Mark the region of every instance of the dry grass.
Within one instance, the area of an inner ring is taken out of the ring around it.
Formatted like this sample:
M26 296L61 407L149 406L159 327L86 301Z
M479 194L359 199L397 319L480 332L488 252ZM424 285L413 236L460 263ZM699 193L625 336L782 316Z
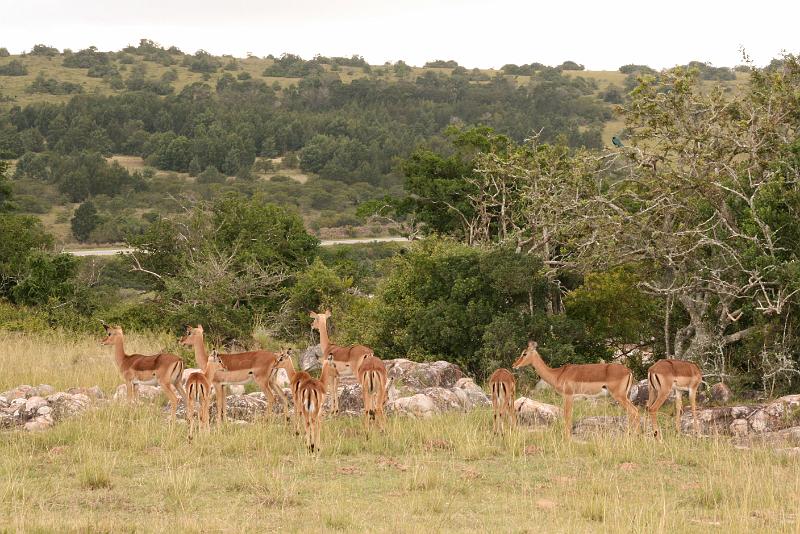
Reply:
M323 422L323 451L315 457L306 453L300 440L282 424L271 420L243 426L231 423L188 444L185 425L168 426L160 406L111 404L42 433L5 432L0 435L0 530L72 532L76 531L289 532L312 529L325 532L546 532L706 532L711 528L732 532L797 532L800 503L800 459L764 449L738 450L723 439L698 439L668 435L663 445L645 437L600 437L584 442L563 443L559 427L537 431L522 430L504 438L491 436L490 412L454 413L426 420L391 418L386 434L365 437L358 420L344 417ZM47 382L57 386L99 384L109 391L117 382L110 355L93 340L0 334L0 389L21 383ZM130 336L131 350L155 350L172 339L164 336ZM585 405L579 411L619 412L615 407Z

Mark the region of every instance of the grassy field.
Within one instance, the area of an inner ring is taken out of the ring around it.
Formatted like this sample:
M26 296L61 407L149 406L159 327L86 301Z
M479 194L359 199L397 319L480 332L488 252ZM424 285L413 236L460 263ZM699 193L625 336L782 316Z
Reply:
M643 436L603 437L564 444L559 429L523 430L502 438L491 435L490 412L453 413L426 420L391 418L386 434L365 437L357 419L343 417L323 422L321 454L312 456L282 422L264 421L251 425L228 424L189 444L183 423L170 428L159 405L111 404L42 433L4 432L0 435L0 530L55 532L179 531L183 532L294 531L351 532L662 532L797 532L800 503L800 459L762 448L739 450L723 439L696 439L668 434L663 444ZM92 339L59 334L56 338L0 333L0 390L22 383L46 382L58 387L99 384L108 392L118 383L110 354ZM175 344L171 336L129 336L129 350L149 351ZM616 406L579 404L577 416L591 412L618 413Z

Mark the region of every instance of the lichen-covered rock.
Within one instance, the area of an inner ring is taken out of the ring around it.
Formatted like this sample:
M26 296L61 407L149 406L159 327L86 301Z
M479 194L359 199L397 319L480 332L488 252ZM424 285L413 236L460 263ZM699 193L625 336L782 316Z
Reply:
M32 396L26 400L25 405L23 409L23 416L27 419L35 416L38 410L42 407L47 406L48 401L41 397L37 396Z
M626 416L592 416L582 418L573 422L572 432L574 436L583 437L606 433L622 433L626 431L628 422Z
M720 434L725 435L732 433L735 428L738 435L757 434L777 431L797 423L788 418L800 405L800 395L788 395L765 404L748 406L717 407L698 409L698 418L701 434L706 435ZM687 434L693 431L691 410L685 408L681 420L681 430ZM740 420L745 422L737 422L735 427L731 427L735 420ZM744 423L748 424L747 428L743 427Z
M714 402L718 404L727 404L732 397L732 393L729 387L724 383L717 383L712 386L710 392L710 399Z
M75 416L87 410L91 404L91 400L87 395L79 393L75 394L71 394L62 392L59 392L47 397L48 406L52 409L51 415L54 421L59 421L66 418Z
M455 384L454 389L459 389L464 391L470 403L469 408L483 406L491 405L491 401L490 399L480 386L479 386L470 378L460 378Z
M550 404L544 403L525 397L519 397L514 404L514 408L517 413L518 423L528 425L549 425L554 423L562 416L560 408Z
M67 389L65 393L74 394L83 394L87 396L93 400L102 400L106 399L106 396L102 389L96 385L91 387L75 387Z
M24 429L27 431L41 431L46 430L52 427L54 423L53 418L49 415L42 415L38 416L24 424Z
M425 418L433 416L437 411L434 401L427 395L421 394L417 394L409 397L401 397L395 400L389 407L392 412L404 415L421 418Z
M749 426L747 420L743 419L734 419L729 426L730 433L734 436L746 436L749 432Z
M10 401L21 398L26 398L32 395L34 390L33 386L27 385L20 385L15 388L2 393L2 396L6 398Z
M633 384L629 392L629 398L634 405L639 406L646 406L649 394L648 389L648 379L644 379Z
M394 382L395 386L400 390L406 389L419 390L429 387L438 387L451 388L455 386L458 380L465 376L457 365L444 361L418 363L407 359L398 359L385 361L389 378Z
M229 419L252 421L265 414L267 405L266 401L256 397L248 395L231 395L226 398L226 414Z
M321 368L320 358L322 357L321 346L318 344L308 348L300 354L299 360L300 368L301 370L308 371L316 370Z

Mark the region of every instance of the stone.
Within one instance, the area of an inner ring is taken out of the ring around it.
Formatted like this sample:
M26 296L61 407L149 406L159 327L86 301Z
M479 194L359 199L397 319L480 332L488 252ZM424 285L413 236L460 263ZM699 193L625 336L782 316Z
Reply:
M550 404L544 403L525 397L519 397L514 403L514 408L517 413L518 423L526 425L551 425L562 417L562 412L560 408Z
M629 398L634 405L639 406L646 406L649 394L648 383L648 379L644 379L633 384L629 392Z
M52 427L54 422L52 418L48 415L43 415L35 418L25 423L24 428L27 431L41 431L46 430Z
M419 390L429 387L438 387L451 388L455 386L459 379L464 377L463 373L457 365L444 361L416 363L407 359L385 360L389 378L400 391L404 389Z
M83 394L89 397L94 400L101 400L106 398L105 394L99 386L96 385L88 388L84 387L75 387L67 389L65 393L74 394Z
M582 418L573 422L573 435L585 437L589 435L594 435L604 433L622 433L626 431L627 427L627 416L591 416Z
M422 394L418 394L408 397L401 397L397 399L390 405L391 411L400 414L420 418L425 418L433 416L436 412L436 407L432 399L426 395Z
M26 418L34 416L40 407L47 406L48 402L44 398L37 396L32 396L26 400L25 405L23 411Z
M52 408L50 406L46 405L41 407L36 411L37 415L48 415L52 412Z
M712 386L710 392L710 398L712 402L722 405L726 404L730 401L732 397L732 393L729 387L724 383L717 383Z
M42 384L33 389L33 394L40 397L46 397L56 392L55 388L46 384Z
M59 421L65 418L72 417L84 412L91 406L91 400L86 394L72 394L59 392L47 397L48 404L52 409L52 417L55 421Z
M455 389L462 390L467 396L472 407L485 406L491 405L491 401L490 399L480 386L479 386L470 378L465 377L458 380L454 386Z
M232 420L237 420L252 421L265 414L267 405L266 401L256 397L248 395L229 395L226 399L226 416ZM215 408L212 412L215 413Z
M26 398L30 395L27 394L35 388L29 385L21 385L13 389L5 392L1 395L5 397L10 401L20 398Z
M541 380L538 380L534 387L535 392L536 391L543 391L547 390L552 389L552 386L544 380L540 379Z
M275 382L280 388L284 389L288 389L290 386L290 381L287 373L285 369L279 368L275 374Z
M322 356L321 348L319 344L307 348L307 349L300 354L299 361L300 369L306 371L316 370L321 368L320 360Z
M156 398L161 394L161 390L160 386L140 385L136 385L135 388L136 394L139 399L152 400ZM127 399L127 389L125 384L120 384L115 391L113 396L113 400L123 400Z
M746 436L749 432L749 426L747 420L743 419L735 419L729 426L730 433L734 436Z

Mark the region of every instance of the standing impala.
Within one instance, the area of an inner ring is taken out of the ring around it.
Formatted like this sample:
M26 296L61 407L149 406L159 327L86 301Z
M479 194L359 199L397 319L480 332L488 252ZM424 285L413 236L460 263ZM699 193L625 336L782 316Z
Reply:
M546 365L537 350L537 343L530 340L527 347L513 365L515 369L531 365L545 382L551 385L564 398L565 438L571 439L572 410L574 398L597 396L603 394L604 389L628 411L629 430L639 428L639 413L627 396L633 382L633 376L630 370L623 365L602 363L592 364L568 364L558 368L551 368Z
M303 418L301 394L303 384L308 381L313 379L311 375L305 371L296 371L291 356L291 349L285 349L280 352L276 366L276 370L281 368L285 370L290 381L290 390L292 394L295 414L295 434L299 436L301 423L303 422ZM323 373L328 364L326 360L323 364Z
M337 371L341 373L350 372L357 378L358 368L365 355L374 353L372 349L364 345L351 345L345 347L331 344L328 334L327 327L327 321L331 315L331 311L327 310L322 313L317 313L310 310L309 315L313 320L312 325L312 329L319 331L320 337L320 344L323 361L329 354L333 354L333 361L336 366ZM332 392L333 395L337 395L337 392Z
M655 438L662 438L657 420L657 412L666 400L674 387L676 392L675 403L675 420L676 430L680 433L680 421L682 408L681 397L681 391L688 391L692 411L694 432L699 434L699 424L697 419L696 396L698 388L702 381L702 373L698 365L692 362L672 359L661 359L651 366L648 371L648 399L647 408L651 418Z
M268 403L268 413L271 414L276 395L282 400L284 408L284 414L287 421L289 420L288 409L288 401L281 388L276 385L273 373L277 359L277 355L268 351L252 351L243 353L225 354L218 354L222 369L216 372L212 383L216 391L217 399L217 422L221 424L225 411L225 385L247 384L252 381L256 382L267 397ZM193 346L197 364L203 369L209 363L204 341L204 332L201 324L196 327L187 326L186 335L181 338L180 343L185 346Z
M195 405L199 403L199 411L197 424L198 430L202 426L207 432L210 431L209 416L211 389L211 383L214 379L216 372L222 367L215 349L210 357L206 366L203 371L191 373L186 381L187 400L186 405L186 417L189 423L189 432L188 437L191 442L193 435L193 429L195 425Z
M491 397L493 408L493 429L495 433L499 433L503 428L510 429L516 427L516 413L514 409L515 393L515 389L516 385L514 377L510 371L504 368L499 368L490 377L488 382L491 390Z
M370 353L365 355L358 369L358 381L361 386L364 405L365 415L364 425L366 430L369 431L370 421L376 421L380 429L384 428L385 421L384 406L387 394L387 385L388 377L386 368L382 360Z
M122 328L118 326L111 326L103 323L107 336L101 341L101 345L113 345L116 364L122 377L125 381L127 390L127 398L132 401L137 397L135 385L160 385L171 404L171 419L174 420L178 403L178 398L173 391L172 386L176 389L183 399L186 400L186 394L182 384L182 374L184 367L182 360L176 355L165 353L149 356L138 354L127 355L124 350L124 337Z
M339 414L338 395L335 394L338 390L339 376L339 372L333 362L333 355L329 354L323 361L320 377L320 379L325 386L326 390L332 392L331 399L330 413L333 415Z

